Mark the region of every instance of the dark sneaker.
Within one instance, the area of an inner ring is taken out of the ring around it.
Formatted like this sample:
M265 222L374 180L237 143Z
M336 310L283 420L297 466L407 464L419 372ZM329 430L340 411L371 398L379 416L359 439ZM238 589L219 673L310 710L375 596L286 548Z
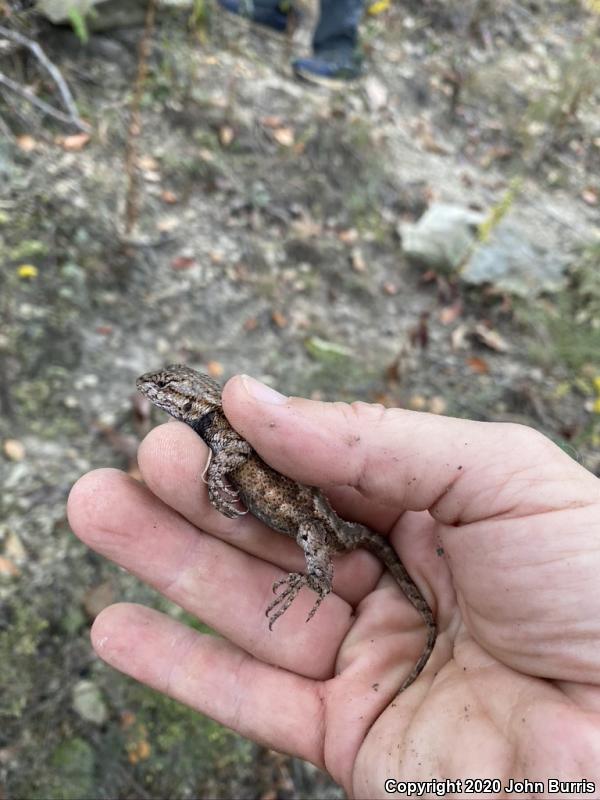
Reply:
M324 55L298 59L292 62L292 68L296 76L308 82L333 88L341 88L347 85L360 76L362 71L360 58L354 54L350 55L336 55L328 56Z
M278 32L284 33L287 29L290 15L290 9L282 4L276 4L272 7L267 7L261 4L257 4L251 0L218 0L220 6L229 12L248 19L253 22L267 27Z

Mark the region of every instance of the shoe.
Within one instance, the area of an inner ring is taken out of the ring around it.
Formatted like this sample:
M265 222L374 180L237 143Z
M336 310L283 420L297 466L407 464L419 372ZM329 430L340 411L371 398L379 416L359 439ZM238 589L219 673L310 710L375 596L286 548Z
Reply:
M338 54L315 56L311 58L300 58L292 62L292 68L295 75L303 80L314 84L326 86L332 88L342 88L348 85L362 74L362 63L360 58L354 53L350 55Z
M256 23L272 29L278 32L284 33L287 29L290 15L290 8L282 8L283 4L278 4L271 8L259 7L251 0L218 0L220 6L229 12L248 19Z

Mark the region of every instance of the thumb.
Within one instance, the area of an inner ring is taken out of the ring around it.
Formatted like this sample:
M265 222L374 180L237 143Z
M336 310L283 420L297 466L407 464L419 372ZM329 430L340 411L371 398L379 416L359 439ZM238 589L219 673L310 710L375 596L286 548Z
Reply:
M520 512L532 513L590 496L586 477L594 478L573 461L548 439L532 429L508 423L476 422L362 403L328 403L284 396L248 376L237 376L228 382L223 391L224 412L233 426L273 468L298 481L328 489L334 486L352 486L369 500L403 509L417 511L429 509L435 518L447 524L458 525L509 511L518 505Z

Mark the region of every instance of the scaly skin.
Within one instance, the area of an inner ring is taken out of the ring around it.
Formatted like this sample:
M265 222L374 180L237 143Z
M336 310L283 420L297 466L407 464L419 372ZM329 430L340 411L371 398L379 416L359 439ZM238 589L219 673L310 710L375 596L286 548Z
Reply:
M422 616L427 628L426 647L412 671L402 685L400 691L408 687L420 673L428 660L436 639L436 626L432 611L396 553L384 537L359 524L346 522L339 517L319 489L298 483L272 469L231 426L223 413L220 386L211 378L184 365L172 365L162 370L142 375L137 381L137 389L154 404L196 431L210 448L210 456L205 472L210 502L224 515L232 518L246 513L239 506L240 501L251 513L272 529L295 539L305 553L307 573L292 573L274 585L273 590L278 593L266 611L270 630L274 623L289 607L303 586L309 586L318 596L308 618L312 617L322 601L332 589L333 572L332 555L362 547L379 558L399 584L405 595Z

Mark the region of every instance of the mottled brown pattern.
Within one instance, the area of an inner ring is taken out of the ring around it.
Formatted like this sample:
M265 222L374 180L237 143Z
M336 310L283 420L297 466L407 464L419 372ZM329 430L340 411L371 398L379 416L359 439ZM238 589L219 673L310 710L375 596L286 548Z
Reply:
M267 465L244 439L231 427L222 410L220 386L211 378L184 365L172 365L162 370L141 376L137 381L137 389L156 405L194 429L210 447L210 458L205 473L210 502L225 516L235 517L245 513L244 507L271 528L295 539L304 552L307 574L292 573L274 585L275 598L266 610L270 630L274 623L289 607L303 586L309 586L318 596L309 616L309 620L332 587L333 571L332 554L364 547L380 559L396 580L409 600L422 616L427 628L427 643L422 655L402 686L401 691L413 682L426 664L436 639L436 625L431 610L394 550L385 538L362 525L344 521L336 514L321 491L314 487L304 486L277 472Z

